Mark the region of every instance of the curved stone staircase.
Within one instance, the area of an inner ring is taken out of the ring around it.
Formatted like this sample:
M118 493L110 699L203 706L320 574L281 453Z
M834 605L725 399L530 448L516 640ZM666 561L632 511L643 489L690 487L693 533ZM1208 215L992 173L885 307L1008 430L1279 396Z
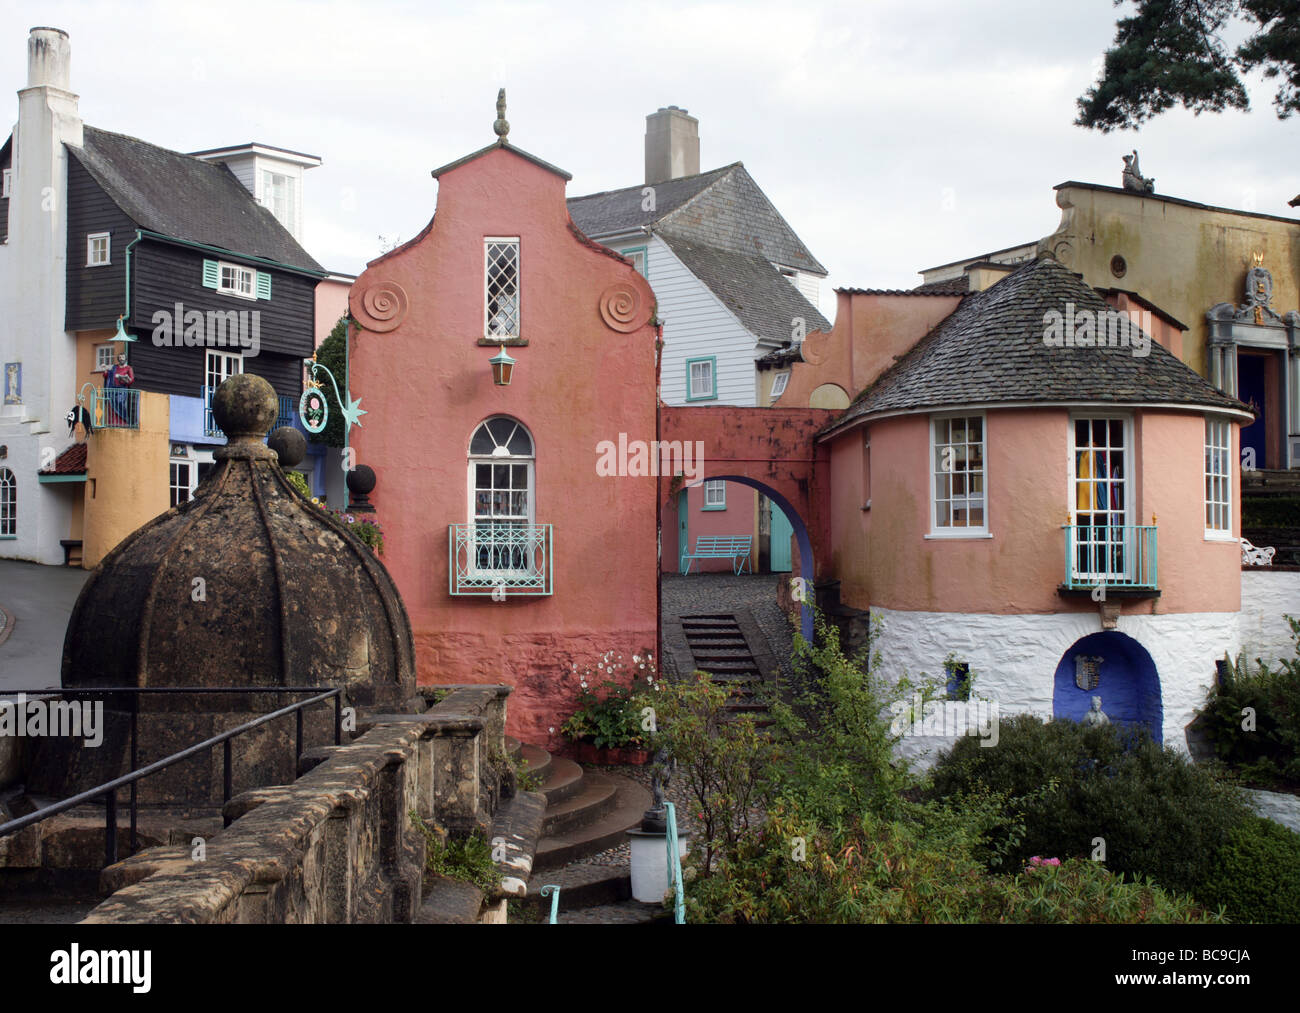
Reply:
M651 793L631 779L583 768L571 760L553 755L541 748L507 737L507 749L516 760L526 762L528 772L539 778L547 803L543 819L542 833L532 864L533 880L541 873L557 870L573 862L599 853L624 843L626 831L638 825L651 800Z

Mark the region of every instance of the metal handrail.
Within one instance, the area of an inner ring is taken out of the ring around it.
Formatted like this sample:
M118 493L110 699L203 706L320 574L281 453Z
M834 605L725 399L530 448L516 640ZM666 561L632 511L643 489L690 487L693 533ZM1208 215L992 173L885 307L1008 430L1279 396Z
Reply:
M666 832L668 872L674 887L674 914L676 924L685 924L685 911L682 872L678 842L677 824L674 803L666 800Z
M296 714L295 761L301 757L303 750L303 712L305 708L330 699L335 701L334 728L335 746L342 742L342 691L337 688L323 690L319 687L157 687L45 688L31 690L4 690L0 697L32 695L39 698L60 695L95 695L132 694L131 731L131 772L16 819L0 824L0 837L7 836L102 796L106 806L106 865L113 865L117 860L116 793L122 787L131 787L131 843L133 854L138 848L137 822L138 812L137 781L218 745L223 745L223 804L230 801L233 791L231 742L235 737L280 717ZM243 723L136 770L137 761L138 695L151 694L312 693L310 697ZM223 825L228 827L231 821L223 813Z
M1062 524L1065 534L1065 586L1074 589L1091 588L1100 585L1108 587L1150 589L1158 587L1157 526L1151 525ZM1086 531L1087 537L1078 537Z

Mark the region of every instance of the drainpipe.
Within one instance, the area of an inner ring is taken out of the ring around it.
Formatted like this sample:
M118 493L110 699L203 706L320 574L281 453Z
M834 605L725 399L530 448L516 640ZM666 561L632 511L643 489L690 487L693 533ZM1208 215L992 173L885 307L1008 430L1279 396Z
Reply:
M124 314L119 320L118 334L125 336L125 326L122 322L131 318L131 254L134 246L142 240L141 229L136 229L136 238L127 244L125 251L125 307ZM124 351L129 360L129 346Z
M659 550L656 562L656 599L655 603L656 617L656 659L658 670L662 679L665 663L663 655L662 618L662 467L656 467L655 520ZM662 401L660 395L663 344L662 337L663 324L658 322L655 331L655 383L654 388L656 399L655 438L661 464L663 459L661 444Z

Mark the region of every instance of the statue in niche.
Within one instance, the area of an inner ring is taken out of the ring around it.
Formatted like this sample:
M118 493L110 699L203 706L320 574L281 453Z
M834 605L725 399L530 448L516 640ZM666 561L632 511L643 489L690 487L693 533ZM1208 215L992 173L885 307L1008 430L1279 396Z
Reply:
M1092 727L1098 727L1108 725L1110 722L1108 717L1102 709L1102 701L1100 696L1093 695L1091 699L1090 709L1085 715L1082 722L1085 726Z
M1138 154L1135 148L1131 154L1122 156L1125 166L1122 175L1123 188L1127 190L1144 193L1154 193L1155 183L1154 177L1148 178L1141 175L1140 171Z

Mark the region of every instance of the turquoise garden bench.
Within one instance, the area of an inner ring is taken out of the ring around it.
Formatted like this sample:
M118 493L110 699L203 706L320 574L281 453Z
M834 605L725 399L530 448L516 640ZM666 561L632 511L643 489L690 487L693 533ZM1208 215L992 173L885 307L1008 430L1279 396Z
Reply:
M683 574L689 573L691 562L697 559L732 559L734 574L741 574L748 566L752 542L752 536L699 535L696 540L694 552L683 553L681 560Z

